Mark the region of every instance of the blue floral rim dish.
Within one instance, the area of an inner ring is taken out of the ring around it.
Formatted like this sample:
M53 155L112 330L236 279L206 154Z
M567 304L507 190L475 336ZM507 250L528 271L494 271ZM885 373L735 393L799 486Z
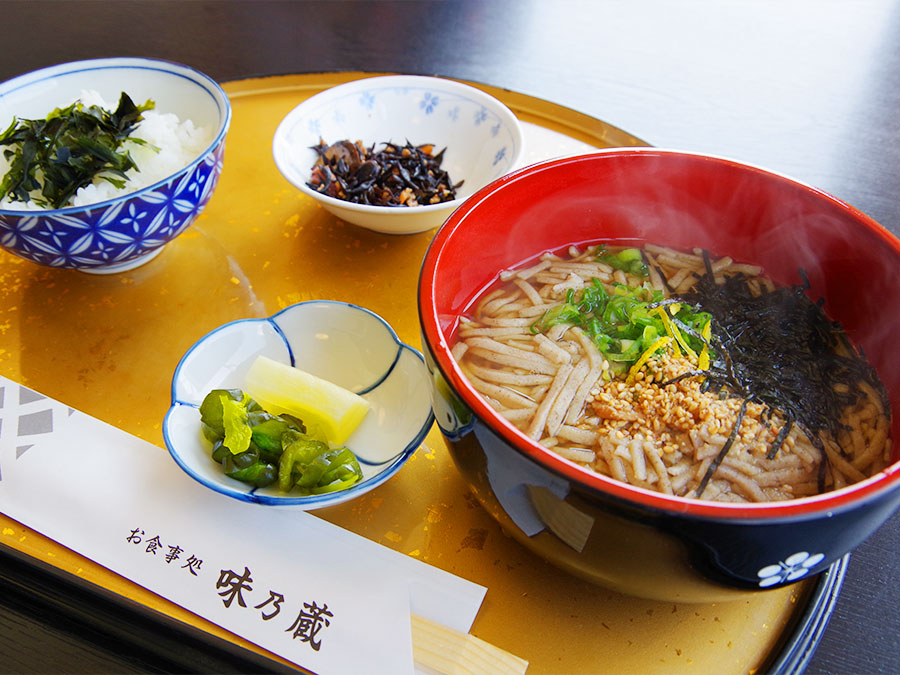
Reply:
M488 128L489 137L497 140L491 150L490 166L496 166L511 157L517 157L521 152L521 140L505 126L505 120L484 105L482 101L458 92L436 92L433 86L421 85L395 85L385 84L359 92L351 91L333 101L324 102L318 108L314 107L308 111L305 123L308 131L319 136L329 133L334 123L341 123L348 113L341 111L341 106L356 107L365 114L373 114L384 98L412 98L415 107L426 117L442 118L452 127L452 133L462 135Z
M429 393L430 381L421 353L401 341L388 323L368 309L338 301L311 301L290 306L268 318L236 320L211 331L187 351L176 368L172 383L172 404L164 419L163 434L167 448L175 461L190 476L210 489L246 502L313 509L341 503L376 488L394 475L422 444L434 421ZM259 354L294 366L353 391L369 402L370 412L344 444L358 457L364 479L346 490L321 495L301 496L280 492L275 487L259 488L228 478L210 455L210 446L201 433L199 406L208 391L221 388L241 388L247 371Z
M524 144L521 126L514 113L503 103L476 87L444 78L403 75L369 77L344 83L318 93L301 102L284 117L273 137L273 157L280 172L291 184L339 218L368 229L391 234L410 234L438 227L462 201L483 186L513 170L521 159ZM322 143L329 145L346 140L379 151L386 144L432 146L434 154L441 156L441 169L447 173L456 195L449 201L401 207L357 203L319 192L309 185L313 167L320 157L314 148Z

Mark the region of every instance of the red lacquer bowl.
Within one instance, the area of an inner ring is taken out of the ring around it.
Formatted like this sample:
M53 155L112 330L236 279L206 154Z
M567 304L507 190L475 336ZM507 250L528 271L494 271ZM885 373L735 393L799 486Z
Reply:
M677 601L711 601L791 583L820 572L852 550L883 524L900 505L900 461L895 448L891 466L863 482L826 494L784 502L743 505L684 499L633 487L587 471L532 442L485 403L462 374L449 352L458 319L478 294L495 281L499 271L568 245L600 241L651 242L688 250L697 247L761 266L779 283L800 284L799 267L808 274L813 299L824 298L827 313L842 324L878 372L895 407L900 399L900 353L894 337L900 328L900 240L855 208L821 191L781 175L722 158L648 148L611 150L535 164L494 182L468 199L440 228L425 256L419 286L419 309L426 359L434 377L434 412L457 465L479 500L510 534L554 564L597 583L634 595ZM897 439L900 427L894 418L892 434Z

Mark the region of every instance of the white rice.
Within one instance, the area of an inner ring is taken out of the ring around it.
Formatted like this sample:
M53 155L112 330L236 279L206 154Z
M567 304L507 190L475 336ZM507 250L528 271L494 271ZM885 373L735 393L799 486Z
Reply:
M146 145L126 142L122 148L129 151L138 168L127 171L127 182L122 189L99 177L91 184L78 190L66 206L83 206L103 201L144 188L170 176L182 169L198 156L212 141L212 130L195 126L191 119L180 120L176 114L150 110L143 113L144 118L133 130L131 136L144 140ZM116 105L103 100L97 91L81 91L79 99L85 106L97 105L107 110L114 110ZM0 202L0 208L20 210L43 210L34 201L24 202L11 200L5 196ZM11 169L0 148L0 176L4 175ZM0 128L6 129L11 121L0 123ZM40 197L39 191L34 191L33 196ZM144 101L134 101L138 105Z

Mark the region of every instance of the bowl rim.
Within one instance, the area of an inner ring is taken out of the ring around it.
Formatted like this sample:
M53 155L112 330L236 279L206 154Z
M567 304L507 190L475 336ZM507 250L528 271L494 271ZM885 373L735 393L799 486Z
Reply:
M181 169L152 184L131 192L90 204L51 209L13 209L0 207L0 216L13 217L42 217L71 216L103 209L113 204L145 195L172 181L177 177L193 170L224 141L232 119L232 108L230 100L222 87L210 76L190 66L171 60L141 57L111 57L73 61L57 64L25 73L0 83L0 97L12 92L58 76L82 71L99 70L132 69L155 70L191 81L206 89L212 96L220 112L220 120L212 139L205 149Z
M293 365L294 350L275 319L289 312L302 311L303 306L338 306L361 312L381 323L395 343L397 350L392 364L383 377L367 387L366 391L370 391L380 385L393 369L405 351L410 352L424 364L423 354L401 340L394 329L383 317L364 307L348 302L332 300L309 300L290 305L267 317L237 319L223 324L211 330L195 341L180 359L173 373L170 392L170 406L165 415L162 429L164 441L169 454L184 472L199 483L221 494L249 503L277 506L301 506L310 510L345 502L382 484L399 471L424 441L434 423L434 413L430 410L418 432L394 457L381 464L387 465L381 472L344 490L318 495L299 496L256 494L256 487L245 491L210 481L203 475L193 470L180 455L169 433L170 416L180 407L191 407L196 409L200 406L178 399L176 392L176 385L183 366L194 351L200 348L201 344L217 333L239 324L269 324L284 342Z
M284 116L273 135L272 148L273 159L278 169L288 182L303 193L332 207L360 213L386 215L402 218L409 218L417 215L457 209L468 197L461 197L436 204L418 205L414 207L382 206L360 204L332 197L312 189L303 181L295 182L287 177L292 173L286 169L287 160L279 154L280 141L286 134L288 127L309 108L338 96L371 87L373 82L381 82L388 86L425 86L429 83L440 82L442 87L464 93L490 107L510 128L516 144L515 152L510 158L510 165L514 170L524 153L524 136L519 119L506 104L490 94L469 84L450 78L405 74L367 76L331 87L316 93L298 104Z
M824 191L782 173L718 155L657 147L599 149L595 152L545 160L519 169L491 183L473 195L451 215L434 236L423 259L418 287L418 302L423 345L432 354L436 366L477 418L518 452L575 485L606 498L625 504L637 505L658 513L718 520L763 521L767 523L808 519L827 513L847 510L900 488L900 461L895 460L881 471L861 481L826 493L784 501L753 503L734 503L692 499L669 495L621 482L604 475L591 473L536 443L494 411L472 387L452 356L435 308L434 293L436 268L442 257L442 247L453 235L462 220L482 202L512 183L573 163L600 161L607 157L638 155L664 156L669 155L709 162L769 176L794 188L806 191L846 212L861 225L880 237L900 255L900 240L873 219L851 205Z

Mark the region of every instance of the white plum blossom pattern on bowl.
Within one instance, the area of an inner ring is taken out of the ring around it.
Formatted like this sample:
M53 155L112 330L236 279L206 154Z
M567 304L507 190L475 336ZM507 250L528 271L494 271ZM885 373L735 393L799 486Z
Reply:
M808 574L810 570L822 561L825 557L823 553L810 554L804 550L793 554L781 562L763 567L758 571L757 575L760 579L759 586L765 588L779 584L796 580Z

